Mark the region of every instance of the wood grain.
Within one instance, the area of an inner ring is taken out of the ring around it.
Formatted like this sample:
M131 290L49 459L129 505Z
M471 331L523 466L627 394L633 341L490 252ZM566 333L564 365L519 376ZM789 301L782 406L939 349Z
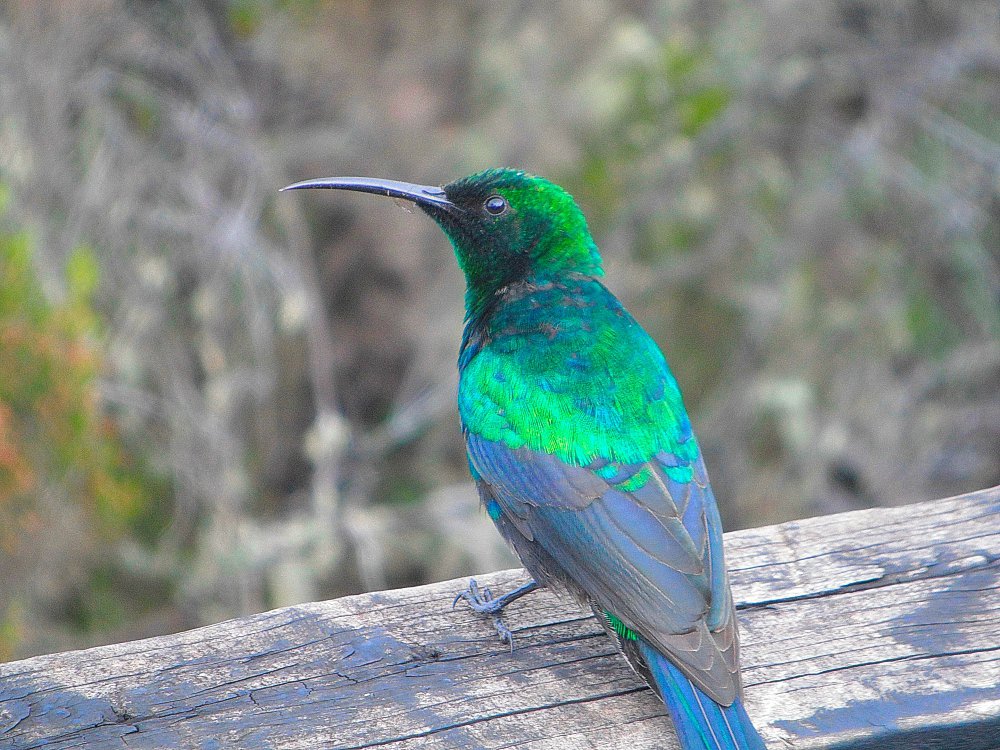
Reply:
M507 618L516 640L513 654L497 640L490 624L451 602L464 579L286 608L168 636L0 664L0 748L264 748L301 749L522 748L534 750L589 748L636 750L677 747L671 727L656 697L637 680L592 618L566 599L544 590L511 605ZM862 511L733 533L726 537L733 587L740 615L747 708L771 749L793 748L998 750L1000 738L1000 487L964 496L899 508ZM503 592L526 580L520 570L479 576L480 582Z

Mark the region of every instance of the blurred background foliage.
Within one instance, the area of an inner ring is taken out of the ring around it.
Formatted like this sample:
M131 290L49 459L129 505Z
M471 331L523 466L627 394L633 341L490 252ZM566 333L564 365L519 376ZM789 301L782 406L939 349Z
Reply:
M453 402L463 283L444 238L426 218L369 196L276 193L280 186L308 177L355 173L439 184L490 165L518 166L553 178L579 197L607 261L608 282L664 347L685 392L729 528L855 508L926 500L1000 483L1000 25L996 0L767 0L753 4L726 0L381 3L374 0L181 0L156 2L8 0L0 15L0 659L139 637L305 600L465 575L515 564L479 508L467 471Z

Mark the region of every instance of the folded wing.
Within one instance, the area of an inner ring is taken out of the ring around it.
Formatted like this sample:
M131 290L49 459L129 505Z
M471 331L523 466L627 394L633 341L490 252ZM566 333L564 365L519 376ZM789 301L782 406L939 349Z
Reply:
M721 523L700 453L693 462L681 462L672 454L660 453L644 463L619 466L600 461L586 467L573 466L552 455L526 448L514 449L467 432L469 458L481 481L487 484L505 516L524 537L540 545L587 596L670 657L707 695L727 706L739 695L738 659L735 617L723 561Z

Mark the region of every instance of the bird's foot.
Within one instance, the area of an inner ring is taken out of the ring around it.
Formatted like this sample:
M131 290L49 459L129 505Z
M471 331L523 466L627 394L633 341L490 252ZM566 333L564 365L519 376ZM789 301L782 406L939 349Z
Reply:
M455 597L452 606L457 605L458 601L464 599L476 613L490 617L497 632L502 642L508 644L513 652L513 635L502 619L502 610L510 603L516 599L536 589L539 585L534 580L502 596L495 598L488 587L481 588L475 579L470 579L469 586Z
M502 619L502 612L505 602L501 598L496 600L488 587L481 588L475 579L470 579L468 588L458 593L453 601L453 608L461 600L465 600L473 611L481 615L489 616L501 641L509 645L513 652L513 635Z
M475 612L484 615L493 615L499 613L505 604L502 599L495 599L490 588L481 588L475 579L470 579L468 587L456 595L452 606L457 605L458 601L464 599Z

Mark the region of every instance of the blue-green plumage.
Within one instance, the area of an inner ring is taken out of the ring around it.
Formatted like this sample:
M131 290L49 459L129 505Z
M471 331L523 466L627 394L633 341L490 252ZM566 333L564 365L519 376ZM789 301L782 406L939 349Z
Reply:
M658 346L600 282L600 259L581 212L566 192L544 180L511 170L490 170L439 188L345 178L304 183L302 187L328 187L369 191L409 198L436 220L451 240L467 280L467 318L460 351L459 409L471 468L487 512L538 583L563 585L593 609L630 663L661 695L687 750L758 750L764 747L741 704L736 620L724 564L721 523L702 457L675 380ZM480 602L480 610L493 613L521 592L513 592L498 606Z

